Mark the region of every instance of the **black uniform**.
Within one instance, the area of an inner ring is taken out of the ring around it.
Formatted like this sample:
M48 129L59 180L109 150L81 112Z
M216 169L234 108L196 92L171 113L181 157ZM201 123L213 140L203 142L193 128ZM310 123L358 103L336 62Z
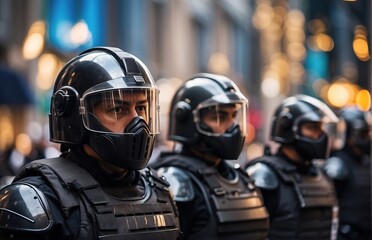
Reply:
M350 105L339 110L338 115L346 122L345 140L345 144L341 150L333 151L330 158L328 158L324 167L326 173L334 180L339 201L339 205L340 225L338 239L371 239L371 178L370 165L371 143L371 136L372 116L370 111L363 111L356 106Z
M327 173L334 181L339 201L339 234L338 239L358 239L363 240L371 239L371 184L370 161L369 157L366 155L359 157L355 156L350 149L346 148L342 150L334 152L331 158L328 159L325 165L325 169Z
M57 77L54 85L49 116L50 141L61 144L61 151L67 153L59 158L36 161L25 166L15 179L14 183L2 189L0 195L0 233L4 238L85 239L149 239L154 240L177 239L179 234L178 219L175 206L165 181L153 175L147 165L153 149L155 137L159 132L159 91L149 70L138 58L117 48L103 46L88 49L72 59L63 67Z
M199 73L190 78L182 84L173 97L170 110L169 119L168 139L173 140L182 145L182 152L165 153L161 154L159 159L155 160L153 166L159 170L158 175L164 175L170 184L170 188L174 194L180 215L180 225L186 239L266 239L268 227L268 216L260 194L249 179L247 175L243 170L235 169L227 164L223 159L237 159L241 153L247 131L247 114L248 100L241 92L234 82L225 76L206 73Z
M268 227L268 215L261 199L261 195L244 172L233 168L223 160L217 167L210 166L204 161L185 153L181 154L162 153L159 159L154 163L154 167L160 168L159 173L164 175L171 185L181 218L180 223L181 229L186 239L266 239Z
M24 198L18 200L19 204L14 204L10 201L1 201L1 213L0 217L1 239L26 239L51 239L96 239L100 238L109 239L178 239L178 222L175 205L167 188L166 182L152 175L151 170L147 169L139 171L130 171L127 178L115 180L110 176L103 172L96 162L91 160L82 150L76 152L72 152L63 158L47 159L33 162L25 167L16 178L13 184L1 190L1 195L13 200L14 194L9 194L9 191L18 191ZM27 199L24 189L28 187L36 191L28 191L32 196ZM34 204L31 199L40 198L39 203ZM32 206L37 206L44 210L32 210ZM21 223L27 218L32 220L25 224Z
M330 239L333 220L332 214L336 201L333 185L319 169L315 165L311 164L309 166L297 165L288 159L280 152L274 156L264 156L249 162L247 166L247 170L249 174L255 181L256 186L261 190L265 204L270 216L270 222L269 239Z

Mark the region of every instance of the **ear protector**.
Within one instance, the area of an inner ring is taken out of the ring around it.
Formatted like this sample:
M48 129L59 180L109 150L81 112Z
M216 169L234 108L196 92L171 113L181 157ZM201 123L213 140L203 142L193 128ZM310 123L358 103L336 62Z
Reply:
M192 110L190 105L184 101L181 101L176 104L174 113L177 120L182 121L186 120L186 117L191 113L191 109Z
M286 130L290 130L289 129L292 125L293 117L289 112L285 111L284 111L280 113L278 117L279 122L277 123L279 123L279 127Z
M76 105L79 99L77 91L73 88L69 86L65 86L61 88L53 95L53 105L56 115L59 117L63 116L69 113Z

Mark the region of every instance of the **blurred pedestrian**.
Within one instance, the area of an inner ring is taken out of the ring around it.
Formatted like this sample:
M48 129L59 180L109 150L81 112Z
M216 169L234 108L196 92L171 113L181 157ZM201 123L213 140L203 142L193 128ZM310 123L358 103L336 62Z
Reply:
M146 166L151 155L155 136L158 132L158 90L150 73L145 65L136 57L117 48L99 47L87 50L69 61L59 74L56 80L51 101L50 122L50 140L61 144L62 153L60 157L34 161L24 167L12 183L0 191L0 239L151 239L156 240L177 239L179 235L178 219L175 205L165 181L158 177Z
M11 183L14 177L23 166L29 163L34 160L38 159L45 158L43 150L36 143L32 141L31 137L28 134L22 133L17 136L14 144L7 149L3 154L0 154L0 188Z
M348 106L339 111L338 116L346 121L346 143L342 149L331 153L331 157L327 161L324 168L327 174L334 180L339 202L339 224L338 239L343 240L349 239L366 240L371 239L371 179L370 158L372 131L371 132L372 117L370 111L363 112L355 106Z
M263 156L250 161L246 167L247 172L255 181L256 186L261 189L265 204L270 216L270 222L269 239L307 239L328 240L332 237L333 215L333 210L336 205L336 197L332 183L312 160L317 159L325 159L329 151L332 138L335 134L328 130L335 129L334 125L338 123L338 119L328 106L317 99L304 95L297 95L285 99L276 109L272 117L270 139L281 145L278 150L273 156L268 148Z
M243 147L246 131L246 114L248 101L239 90L233 81L223 76L203 73L195 75L184 83L177 91L173 97L170 113L168 139L176 141L179 145L180 151L162 152L159 158L154 161L153 166L159 170L159 175L164 175L170 183L180 215L180 226L185 238L189 240L227 239L231 240L240 239L266 239L268 226L268 216L259 192L254 186L243 169L231 167L224 159L237 159Z

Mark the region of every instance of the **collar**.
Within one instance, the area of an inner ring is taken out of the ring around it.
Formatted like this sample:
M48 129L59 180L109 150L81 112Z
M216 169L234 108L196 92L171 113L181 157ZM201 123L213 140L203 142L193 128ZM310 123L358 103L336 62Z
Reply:
M113 176L109 174L101 168L96 160L90 156L86 154L82 147L72 148L68 153L63 153L63 155L61 156L73 161L81 167L90 173L103 187L118 186L126 186L135 185L138 183L140 176L140 172L133 170L129 170L127 174L123 178L118 178L118 176Z

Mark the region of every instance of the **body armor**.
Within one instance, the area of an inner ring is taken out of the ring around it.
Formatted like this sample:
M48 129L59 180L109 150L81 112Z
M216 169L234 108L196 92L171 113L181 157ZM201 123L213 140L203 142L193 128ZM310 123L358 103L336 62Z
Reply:
M119 193L122 187L116 187L104 188L100 186L92 176L73 162L62 158L55 158L35 161L23 169L14 181L35 174L44 176L55 191L61 203L61 209L67 219L70 209L74 207L80 206L81 224L81 229L79 235L79 239L145 239L153 240L172 239L177 239L179 235L178 219L174 202L167 188L166 182L152 175L151 169L145 169L141 171L141 179L144 189L143 194L133 197L117 197L114 193Z
M339 181L335 182L341 186L337 189L338 193L340 214L340 226L339 231L341 235L350 237L347 239L364 239L370 237L371 215L371 208L370 204L371 198L371 192L370 185L371 187L370 166L369 159L356 159L349 153L345 151L339 151L334 153L333 157L339 159L343 165L343 168L347 170L347 175ZM327 163L327 169L333 167L328 165L335 161L333 161ZM336 180L338 180L336 176Z
M189 178L194 184L185 184L181 185L182 191L176 191L177 195L182 195L183 202L192 199L186 195L192 196L195 190L186 188L198 186L203 195L211 217L208 225L197 235L192 235L196 240L200 234L200 239L206 239L205 236L209 236L209 239L266 239L269 224L267 211L263 204L260 193L255 188L251 181L243 172L235 171L236 175L233 180L224 179L217 171L215 167L208 166L202 161L198 159L181 155L171 155L161 159L157 163L160 171L167 171L166 168L176 168ZM180 199L180 196L176 197L176 199Z
M48 231L51 227L53 223L49 206L45 196L42 192L32 185L24 183L14 183L6 186L0 190L1 199L0 202L0 232L6 232L13 233L11 232L26 233L39 233Z
M329 240L331 237L331 232L335 228L333 220L333 208L336 203L336 199L333 185L322 172L318 170L311 175L304 175L297 172L296 167L280 157L272 156L266 156L253 160L249 163L248 168L257 164L265 164L271 167L277 174L279 181L279 185L275 191L279 191L278 196L279 200L271 219L269 234L269 239L325 239Z

